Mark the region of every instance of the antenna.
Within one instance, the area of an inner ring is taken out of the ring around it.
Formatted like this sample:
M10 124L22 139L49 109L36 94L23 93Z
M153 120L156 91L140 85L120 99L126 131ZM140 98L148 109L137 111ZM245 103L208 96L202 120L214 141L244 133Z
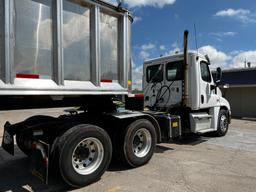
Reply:
M194 23L195 39L196 46L197 54L199 55L198 45L197 36L196 23Z
M124 3L124 0L116 0L118 5L118 8L121 8L123 3Z

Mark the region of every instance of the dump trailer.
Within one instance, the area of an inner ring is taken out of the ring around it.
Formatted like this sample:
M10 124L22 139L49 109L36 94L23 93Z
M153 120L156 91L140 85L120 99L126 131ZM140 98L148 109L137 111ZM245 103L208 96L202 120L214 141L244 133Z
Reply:
M15 143L31 160L31 173L47 184L48 176L56 173L61 176L66 183L74 187L84 186L99 179L108 167L113 155L118 160L122 161L133 167L138 167L148 162L152 156L157 142L161 142L161 131L158 121L150 114L132 110L119 110L114 100L128 98L132 86L131 75L131 26L133 19L129 11L98 0L0 0L0 110L25 109L75 106L78 110L71 110L56 118L48 116L34 116L15 124L11 124L7 121L4 127L2 146L8 153L14 155L14 149ZM139 100L143 102L141 95L135 95ZM140 102L139 109L143 108Z
M30 171L42 181L47 184L49 175L57 174L69 185L75 187L85 186L99 179L107 169L112 158L125 163L132 167L137 167L146 164L152 157L156 144L180 137L183 133L192 132L216 131L217 135L223 135L227 132L230 115L230 108L228 103L220 96L220 92L207 70L209 62L202 56L187 54L178 55L147 61L144 66L144 83L145 97L141 94L131 94L131 26L133 19L129 11L98 0L0 0L0 110L60 107L76 107L76 109L63 114L56 118L48 116L33 116L19 123L11 124L7 121L4 127L2 147L13 156L15 144L31 159ZM125 99L125 109L120 109L115 101ZM179 71L178 79L172 79L175 73ZM176 61L175 65L169 67L168 63Z

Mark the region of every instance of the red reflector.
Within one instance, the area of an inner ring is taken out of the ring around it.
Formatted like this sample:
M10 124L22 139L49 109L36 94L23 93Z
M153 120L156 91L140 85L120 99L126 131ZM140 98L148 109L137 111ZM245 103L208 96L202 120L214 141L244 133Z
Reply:
M135 97L144 97L144 94L135 94Z
M46 168L47 166L48 168L48 158L46 156L43 160L43 162Z
M113 81L114 80L102 79L101 82L104 83L112 83Z
M39 79L39 75L37 74L16 74L16 78L28 78L35 79Z

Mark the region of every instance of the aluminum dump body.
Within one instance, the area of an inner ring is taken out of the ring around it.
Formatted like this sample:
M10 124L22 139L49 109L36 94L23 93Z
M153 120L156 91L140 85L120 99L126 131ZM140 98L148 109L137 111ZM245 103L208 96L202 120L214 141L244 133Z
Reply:
M128 94L129 85L131 84L131 28L132 18L128 11L111 5L98 0L0 0L0 96L29 95L117 95Z

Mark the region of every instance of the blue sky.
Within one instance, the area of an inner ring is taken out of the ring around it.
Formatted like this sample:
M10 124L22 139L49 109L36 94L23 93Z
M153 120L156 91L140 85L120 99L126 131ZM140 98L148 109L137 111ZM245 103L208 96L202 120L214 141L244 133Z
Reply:
M126 4L124 6L133 12L135 19L133 26L133 39L134 81L135 88L140 88L141 84L142 66L143 60L156 57L163 55L173 54L177 51L181 51L183 42L183 30L188 29L190 33L189 45L190 49L196 49L195 40L194 24L196 24L198 45L199 51L204 54L208 54L212 62L212 69L219 66L223 68L244 67L244 61L251 62L252 66L256 66L256 1L254 0L204 0L125 0ZM115 0L107 0L113 2Z

